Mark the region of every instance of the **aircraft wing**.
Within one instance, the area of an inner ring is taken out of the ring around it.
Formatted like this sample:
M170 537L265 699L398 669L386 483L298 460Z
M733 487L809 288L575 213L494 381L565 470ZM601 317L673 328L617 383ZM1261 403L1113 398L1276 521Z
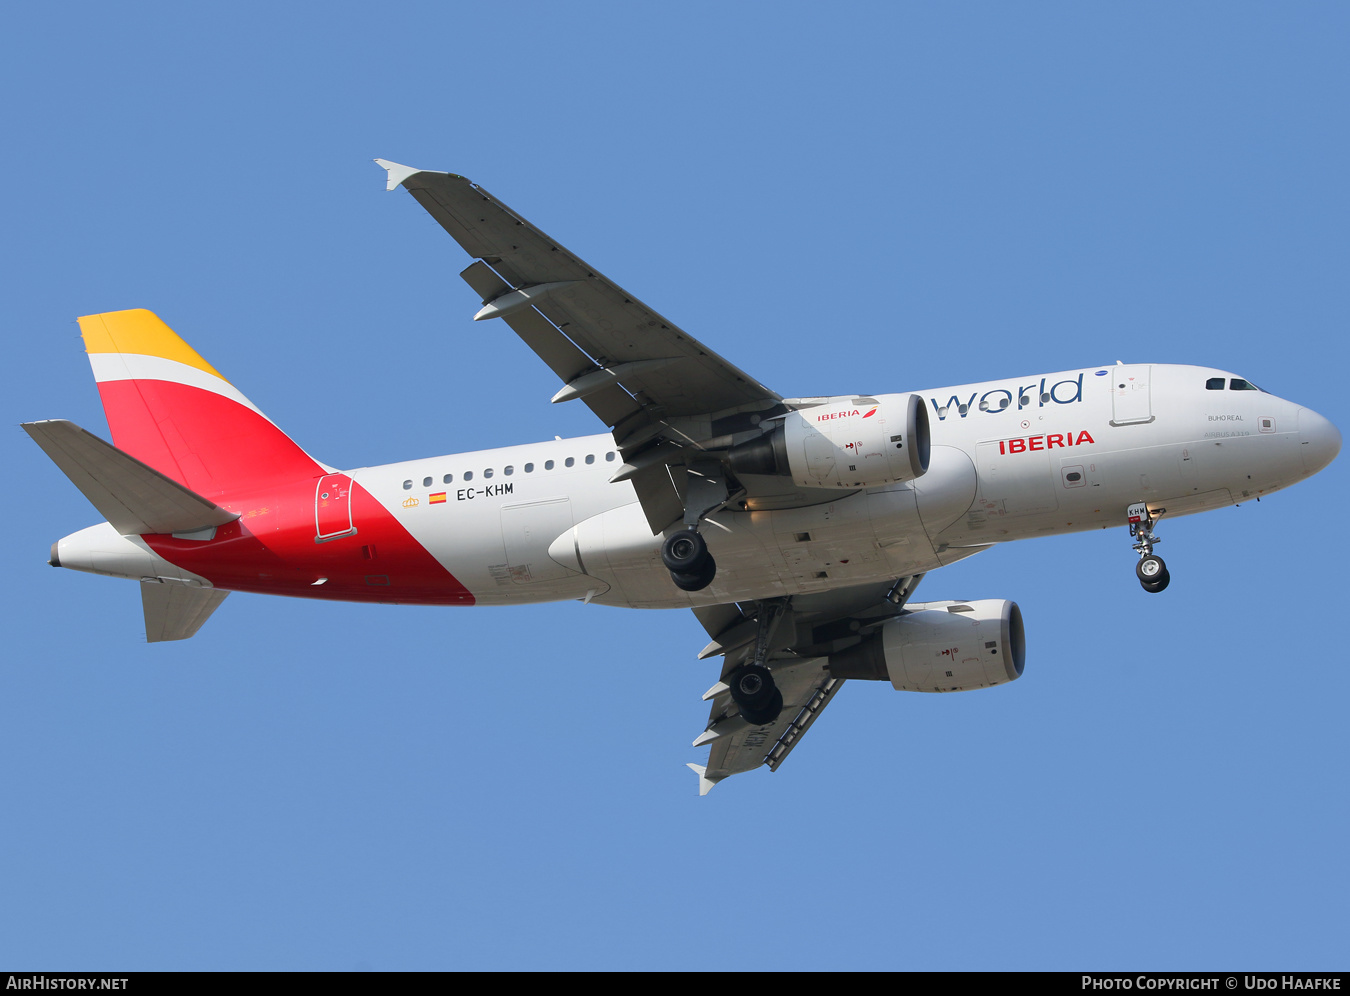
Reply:
M582 399L612 431L625 463L615 478L632 480L654 532L680 518L682 481L673 481L666 465L683 460L682 453L713 437L752 427L751 416L767 417L785 410L780 397L591 267L466 177L448 173L414 169L384 160L375 160L388 171L388 190L402 185L476 261L460 274L485 303L474 319L501 317L558 374L564 385L553 401Z
M766 765L775 772L845 682L829 673L829 655L848 648L899 613L923 576L917 575L890 582L857 586L791 600L770 639L767 663L785 703L776 721L758 727L744 722L732 700L726 678L753 655L762 604L709 606L692 610L713 638L699 657L724 656L719 681L702 696L712 702L707 726L693 746L710 746L707 765L688 764L698 775L701 796L725 778Z
M389 172L390 189L401 184L469 254L481 260L464 273L467 281L483 296L485 305L477 318L525 316L534 310L547 321L520 321L519 333L565 382L568 397L581 397L611 427L637 412L643 405L654 406L670 417L717 413L740 408L771 409L781 398L598 272L469 179L450 173L415 170L377 159ZM605 375L586 383L578 382L593 372Z

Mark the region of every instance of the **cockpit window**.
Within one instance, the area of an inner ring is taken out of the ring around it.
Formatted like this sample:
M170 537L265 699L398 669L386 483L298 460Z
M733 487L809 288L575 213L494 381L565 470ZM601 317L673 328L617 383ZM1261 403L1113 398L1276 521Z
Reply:
M1223 390L1225 385L1225 378L1220 377L1216 378L1211 378L1206 381L1206 389L1212 391Z
M1239 391L1260 391L1260 388L1246 380L1238 378L1232 378L1230 381L1230 390Z

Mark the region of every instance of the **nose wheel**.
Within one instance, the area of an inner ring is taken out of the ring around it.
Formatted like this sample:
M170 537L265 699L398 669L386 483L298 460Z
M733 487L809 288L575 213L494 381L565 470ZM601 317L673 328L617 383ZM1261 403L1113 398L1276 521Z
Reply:
M1159 509L1156 513L1151 513L1146 503L1135 503L1128 507L1127 512L1130 534L1136 541L1133 547L1141 556L1136 568L1136 575L1145 592L1158 593L1164 590L1170 582L1170 575L1163 559L1153 553L1153 546L1162 541L1152 530L1165 510Z
M1144 590L1151 593L1158 593L1165 589L1170 581L1170 575L1162 558L1155 555L1150 554L1141 558L1136 568L1136 574Z

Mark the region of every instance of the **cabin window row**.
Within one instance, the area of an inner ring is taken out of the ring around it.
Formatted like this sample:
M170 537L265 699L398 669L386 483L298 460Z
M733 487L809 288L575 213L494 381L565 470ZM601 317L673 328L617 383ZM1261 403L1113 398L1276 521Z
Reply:
M427 476L422 479L422 487L429 488L435 486L435 477ZM460 476L461 482L471 482L474 478L474 471L465 471ZM501 469L503 476L513 476L515 472L515 465L507 465ZM450 472L442 476L441 483L447 485L454 482L456 476ZM535 472L536 466L533 462L526 462L521 469L527 474ZM569 456L562 461L565 468L573 468L576 463L576 458ZM487 468L482 471L482 478L487 479L494 477L495 472L494 468ZM544 461L543 470L548 471L555 469L556 464L553 459ZM587 454L584 458L585 465L593 465L596 461L596 454ZM615 462L616 454L613 450L603 454L606 462ZM402 484L404 490L412 490L415 481L407 479Z

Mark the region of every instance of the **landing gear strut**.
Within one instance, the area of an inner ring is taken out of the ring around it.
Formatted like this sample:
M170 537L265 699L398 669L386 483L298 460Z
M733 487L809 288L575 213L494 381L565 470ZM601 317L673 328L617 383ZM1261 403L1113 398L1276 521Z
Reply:
M689 463L686 468L684 529L669 536L661 546L661 559L671 574L672 582L682 590L693 592L709 587L716 574L716 564L697 528L704 517L723 507L730 499L725 469L716 460L696 460Z
M1133 547L1141 556L1136 568L1136 575L1145 592L1158 593L1164 590L1170 582L1170 575L1163 559L1153 553L1153 546L1162 541L1152 530L1165 511L1161 508L1155 515L1150 512L1146 503L1131 504L1127 510L1130 534L1136 541Z

